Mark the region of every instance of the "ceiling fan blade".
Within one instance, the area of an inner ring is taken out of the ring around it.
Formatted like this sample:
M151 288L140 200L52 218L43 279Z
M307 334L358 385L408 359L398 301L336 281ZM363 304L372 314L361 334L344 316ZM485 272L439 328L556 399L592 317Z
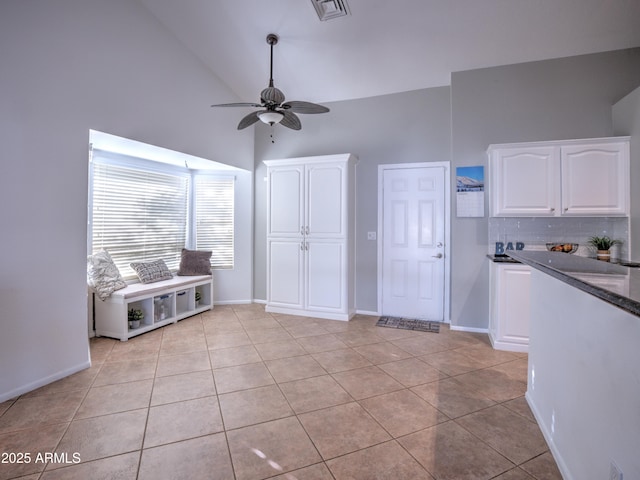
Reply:
M279 124L294 130L301 130L301 124L299 118L293 113L289 111L285 110L278 112L283 114L283 117Z
M258 108L263 107L263 105L254 103L229 103L227 104L219 104L211 105L211 107L251 107Z
M282 104L282 108L284 108L291 112L302 114L313 114L326 113L330 111L327 107L309 102L301 101L289 101Z
M240 130L245 128L253 124L259 120L259 118L258 114L262 112L254 111L242 118L242 119L239 123L237 129Z

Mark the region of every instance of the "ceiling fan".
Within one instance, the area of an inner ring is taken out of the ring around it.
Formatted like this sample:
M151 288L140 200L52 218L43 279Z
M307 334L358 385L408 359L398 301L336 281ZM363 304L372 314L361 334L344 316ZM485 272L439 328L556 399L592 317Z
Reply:
M301 130L301 124L297 114L317 114L329 112L329 108L309 102L301 101L289 101L285 102L285 97L282 91L274 87L273 76L273 46L277 44L279 37L272 33L266 36L266 41L270 46L270 77L268 87L262 90L260 98L261 103L233 103L212 105L212 107L247 107L264 108L261 110L252 112L241 119L237 128L239 130L243 129L253 124L259 120L268 124L273 125L278 123L293 130Z

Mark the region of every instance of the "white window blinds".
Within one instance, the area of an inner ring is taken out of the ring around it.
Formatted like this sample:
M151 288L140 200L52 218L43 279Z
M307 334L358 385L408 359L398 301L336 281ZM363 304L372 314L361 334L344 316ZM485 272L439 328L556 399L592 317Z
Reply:
M179 265L181 249L185 247L188 215L189 175L166 173L126 166L93 162L92 205L92 249L94 253L102 249L107 249L125 279L136 278L135 272L129 266L130 262L163 259L171 270L177 270Z
M233 269L234 251L234 177L217 177L205 175L196 175L195 182L196 246L197 250L212 250L211 262L212 268L221 269Z

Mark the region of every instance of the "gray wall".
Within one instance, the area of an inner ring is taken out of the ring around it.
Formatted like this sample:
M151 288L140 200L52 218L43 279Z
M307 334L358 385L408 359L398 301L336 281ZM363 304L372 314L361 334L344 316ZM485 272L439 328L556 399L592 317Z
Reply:
M380 164L445 161L450 161L450 91L448 86L351 101L328 103L332 112L321 115L301 115L302 130L297 132L278 126L272 128L263 124L256 126L255 155L256 160L254 291L255 299L266 299L266 184L263 180L267 172L262 160L330 154L351 153L358 155L356 197L356 306L359 311L377 311L377 242L367 240L367 231L377 231L377 169Z
M631 174L632 184L631 195L630 240L629 249L630 259L634 261L640 261L640 221L640 190L632 182L640 177L640 86L613 106L614 135L631 136L630 146Z
M452 161L454 166L487 165L485 152L489 144L500 143L612 136L612 105L640 84L640 49L619 51L453 73L452 78ZM485 257L488 247L488 218L455 218L455 203L452 214L452 324L466 327L487 328L489 293L488 278L488 263Z
M87 186L89 129L94 129L238 166L253 169L253 135L249 132L238 133L224 112L213 112L209 105L218 101L235 101L233 94L137 2L126 0L29 0L3 0L0 4L0 103L2 110L0 117L0 223L1 227L0 270L0 402L88 365L86 260L87 250Z

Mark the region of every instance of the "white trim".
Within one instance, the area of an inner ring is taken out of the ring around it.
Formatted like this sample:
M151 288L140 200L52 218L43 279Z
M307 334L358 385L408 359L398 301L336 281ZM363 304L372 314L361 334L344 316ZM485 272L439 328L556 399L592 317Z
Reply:
M218 305L232 305L239 304L237 305L243 304L241 305L247 304L258 303L256 302L255 302L250 299L245 299L247 300L231 300L215 301L213 306Z
M376 311L357 310L357 308L355 312L358 315L376 316L380 316L380 313Z
M525 394L525 398L538 425L560 472L563 479L568 480L573 480L573 477L570 472L554 441L554 436L548 430L545 422L542 416L538 410L530 395L528 389Z
M431 162L388 164L383 164L378 166L378 204L377 253L377 293L378 301L377 308L378 312L382 312L382 254L383 204L383 174L385 170L390 170L416 168L430 168L439 167L444 169L444 208L445 238L444 245L445 249L444 286L444 300L443 323L450 324L450 316L451 262L450 258L451 198L451 166L448 160L443 162Z
M13 399L23 394L27 393L61 379L91 367L91 360L87 361L68 369L63 370L25 385L21 385L20 387L5 393L0 394L0 403Z
M474 333L484 333L488 334L488 328L467 327L463 326L451 325L450 323L450 330L457 331L469 332Z

